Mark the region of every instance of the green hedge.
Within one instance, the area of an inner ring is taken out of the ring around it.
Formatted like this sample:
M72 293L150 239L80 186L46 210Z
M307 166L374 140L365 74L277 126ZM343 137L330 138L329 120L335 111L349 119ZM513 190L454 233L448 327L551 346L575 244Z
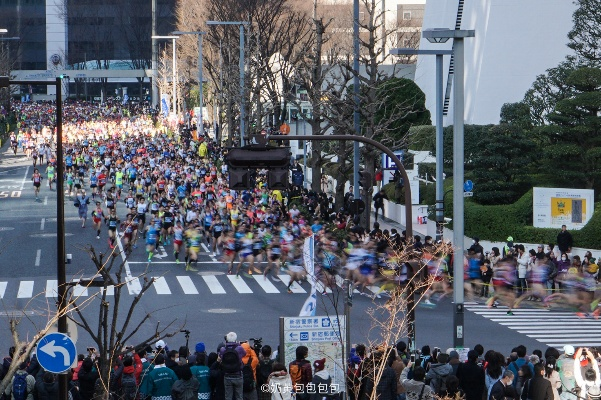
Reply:
M555 243L559 229L551 228L536 228L532 226L533 220L533 190L531 189L513 204L503 205L482 205L475 203L471 198L466 198L465 205L465 235L469 237L478 237L482 240L504 242L508 236L512 236L515 243L538 243L542 244ZM601 249L601 203L596 203L594 214L587 224L580 230L571 231L576 247L591 249ZM435 185L425 185L419 189L421 204L435 205ZM452 218L452 192L446 196L445 209L445 217ZM393 184L388 184L383 187L390 200L394 201L395 188ZM445 192L453 188L450 181L445 179ZM434 219L433 211L434 207L430 207L429 219ZM452 221L445 226L452 230ZM405 197L401 194L401 199Z
M531 189L515 203L507 205L500 205L484 206L466 200L465 209L465 235L471 237L476 236L484 240L499 241L504 242L508 236L512 236L515 243L555 243L559 229L553 228L536 228L532 226L532 211L533 193ZM595 212L588 224L580 230L571 231L576 247L595 249L601 249L601 203L596 203Z

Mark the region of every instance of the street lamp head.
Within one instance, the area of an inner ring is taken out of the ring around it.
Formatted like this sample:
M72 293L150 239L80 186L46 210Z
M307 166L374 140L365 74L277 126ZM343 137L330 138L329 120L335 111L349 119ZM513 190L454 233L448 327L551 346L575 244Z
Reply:
M152 39L177 39L180 37L178 36L151 36Z
M6 28L2 28L1 30L0 28L0 34L4 34L8 33L8 30Z
M446 43L450 39L473 37L475 36L475 30L461 30L457 29L453 30L448 28L434 28L432 29L426 29L422 32L422 36L426 39L431 43Z

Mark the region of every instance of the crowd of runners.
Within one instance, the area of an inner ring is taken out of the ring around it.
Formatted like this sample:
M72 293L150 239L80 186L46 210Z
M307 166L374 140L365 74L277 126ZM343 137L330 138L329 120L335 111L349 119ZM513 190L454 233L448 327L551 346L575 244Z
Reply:
M222 261L228 274L263 274L266 279L277 280L281 269L285 269L291 277L289 286L306 278L304 239L313 234L316 240L316 275L322 283L323 292L336 285L337 276L351 279L363 294L368 286L379 284L384 295L391 290L390 284L401 284L423 265L423 278L434 282L425 295L426 305L440 297L450 295L452 288L452 247L417 236L408 241L404 232L382 229L377 224L369 231L356 224L344 205L334 205L331 196L294 187L288 192L267 189L265 174L258 171L255 189L240 191L228 189L228 168L224 162L225 148L211 138L207 129L201 125L198 132L186 128L197 124L193 116L187 122L162 119L140 106L126 106L116 103L100 105L82 102L71 102L64 105L64 188L79 213L82 229L87 228L90 216L95 239L105 238L112 249L121 241L125 252L131 253L144 246L149 264L160 245L169 250L170 257L188 271L197 271L199 255L215 257ZM476 239L464 256L464 274L468 296L481 298L493 307L501 302L513 309L525 300L541 300L540 304L546 306L555 301L570 304L581 316L598 317L596 293L598 267L590 253L581 262L577 256L570 262L565 260L570 256L564 243L546 245L529 251L509 238L506 246L485 251ZM53 121L54 109L52 103L20 103L15 106L19 116L19 125L9 138L15 154L22 151L32 162L34 169L31 177L37 200L40 190L52 190L57 177ZM403 262L409 259L418 260L417 267ZM405 256L397 257L403 248Z

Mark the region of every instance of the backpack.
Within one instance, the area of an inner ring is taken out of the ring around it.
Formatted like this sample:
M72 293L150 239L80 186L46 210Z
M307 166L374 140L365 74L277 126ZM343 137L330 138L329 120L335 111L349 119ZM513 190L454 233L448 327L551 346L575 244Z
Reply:
M232 374L240 372L240 367L241 361L239 355L234 347L230 346L231 347L227 347L223 355L221 364L225 374Z
M302 366L304 363L308 363L308 361L304 360L298 361L300 360L296 360L292 362L291 362L289 366L289 373L292 383L293 387L301 383L302 373L302 369L301 371Z
M431 359L431 356L429 355L425 355L427 356L422 357L420 365L422 368L427 369L427 366Z
M255 387L254 373L251 365L253 357L249 356L247 363L245 363L242 369L243 383L243 392L251 392Z
M124 400L132 400L136 399L138 389L136 380L134 374L123 374L121 378L121 382L122 398Z
M12 392L14 400L26 400L27 396L27 373L21 374L15 374L12 386Z
M262 384L267 383L270 374L271 374L273 366L274 360L269 359L271 360L264 360L260 361L259 368L257 376L257 385L261 385Z

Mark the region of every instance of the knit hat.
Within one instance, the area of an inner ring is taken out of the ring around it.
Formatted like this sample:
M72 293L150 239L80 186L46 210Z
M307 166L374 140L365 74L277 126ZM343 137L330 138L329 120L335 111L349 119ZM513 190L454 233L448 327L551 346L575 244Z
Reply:
M315 369L315 371L320 371L324 369L326 360L325 358L322 359L314 361L313 365Z
M205 344L202 342L198 342L195 347L195 351L198 353L204 353L205 351Z
M164 347L166 346L164 341L162 340L158 340L155 344L155 348L158 349L166 348Z

